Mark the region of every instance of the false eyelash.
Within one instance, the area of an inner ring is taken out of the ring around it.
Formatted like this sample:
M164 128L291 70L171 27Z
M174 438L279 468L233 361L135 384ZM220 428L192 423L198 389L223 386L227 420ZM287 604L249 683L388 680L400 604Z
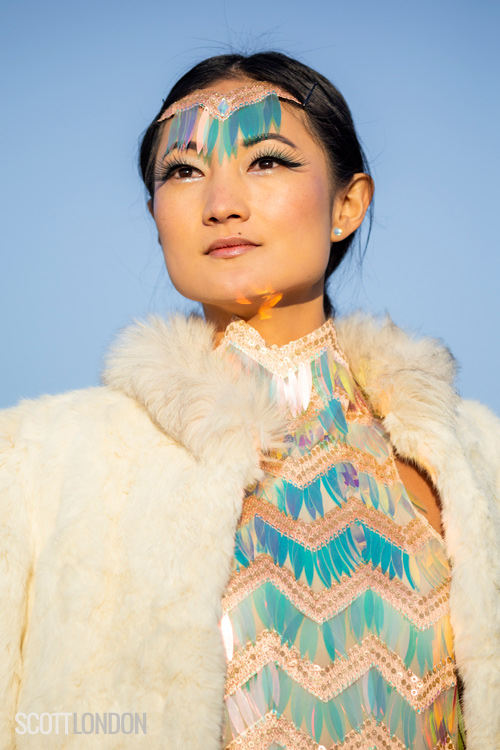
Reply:
M160 182L166 182L172 175L176 169L185 168L200 169L197 167L184 160L175 157L171 157L165 160L161 163L156 165L154 169L154 180Z
M254 154L252 160L252 165L263 159L273 160L281 164L290 168L296 168L304 166L305 162L296 160L292 152L274 147L269 147L261 149ZM178 168L186 168L199 169L196 166L188 162L177 157L171 157L156 165L154 169L154 180L158 182L164 182L168 180Z
M263 159L267 159L276 161L281 164L290 168L296 168L304 166L305 162L297 160L294 155L293 151L279 148L274 146L272 147L263 148L252 156L252 165Z

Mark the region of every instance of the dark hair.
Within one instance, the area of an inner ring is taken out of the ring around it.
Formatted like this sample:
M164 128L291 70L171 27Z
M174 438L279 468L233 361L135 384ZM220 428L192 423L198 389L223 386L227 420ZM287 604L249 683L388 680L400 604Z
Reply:
M197 89L204 88L224 78L249 78L259 81L266 81L281 87L303 102L316 84L304 110L313 136L320 142L328 157L334 185L343 187L348 184L354 174L362 172L370 174L366 158L358 138L349 108L342 95L329 80L306 65L279 52L269 51L250 55L230 54L211 57L197 64L174 85L159 112L143 135L140 148L139 165L143 181L152 199L154 195L154 163L165 123L157 123L158 119L169 106ZM351 246L358 232L354 232L343 240L332 243L330 256L325 275L325 283L340 264ZM334 309L325 288L324 308L326 317L334 314ZM371 226L373 205L369 211L369 221Z

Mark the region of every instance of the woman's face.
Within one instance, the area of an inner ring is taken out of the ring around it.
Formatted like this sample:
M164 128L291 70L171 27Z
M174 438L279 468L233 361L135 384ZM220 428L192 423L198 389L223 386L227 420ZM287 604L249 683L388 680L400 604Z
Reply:
M297 304L322 296L325 272L333 238L333 191L325 152L309 134L295 105L282 102L282 119L279 135L271 132L266 140L246 147L240 144L235 155L220 162L215 149L208 161L194 149L173 150L164 158L171 121L167 122L158 150L157 166L165 175L157 181L152 209L170 278L178 291L188 298L242 317L256 314L262 307L280 301L280 305ZM245 81L223 80L207 89L223 93L244 85Z

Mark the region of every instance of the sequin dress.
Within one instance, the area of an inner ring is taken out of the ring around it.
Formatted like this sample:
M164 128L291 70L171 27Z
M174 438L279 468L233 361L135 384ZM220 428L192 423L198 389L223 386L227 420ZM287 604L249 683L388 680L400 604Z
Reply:
M218 349L239 367L259 373L289 417L283 448L263 461L264 479L247 491L236 536L233 570L224 599L221 626L228 662L225 702L224 748L262 750L309 750L369 748L426 749L457 747L458 704L449 603L450 570L442 539L411 502L398 475L388 437L367 406L350 373L330 319L313 333L282 347L269 346L251 326L238 319L230 324Z

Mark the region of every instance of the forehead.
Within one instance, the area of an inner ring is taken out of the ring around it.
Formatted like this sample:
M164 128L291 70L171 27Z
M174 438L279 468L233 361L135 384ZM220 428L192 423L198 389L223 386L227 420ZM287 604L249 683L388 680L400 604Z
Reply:
M302 130L305 136L304 117L300 101L287 91L273 84L245 79L228 79L220 80L179 100L169 107L159 119L166 123L157 156L163 157L175 149L191 149L209 158L218 145L219 162L226 156L232 157L241 145L248 146L267 138L273 133L279 133L283 125L286 130Z

